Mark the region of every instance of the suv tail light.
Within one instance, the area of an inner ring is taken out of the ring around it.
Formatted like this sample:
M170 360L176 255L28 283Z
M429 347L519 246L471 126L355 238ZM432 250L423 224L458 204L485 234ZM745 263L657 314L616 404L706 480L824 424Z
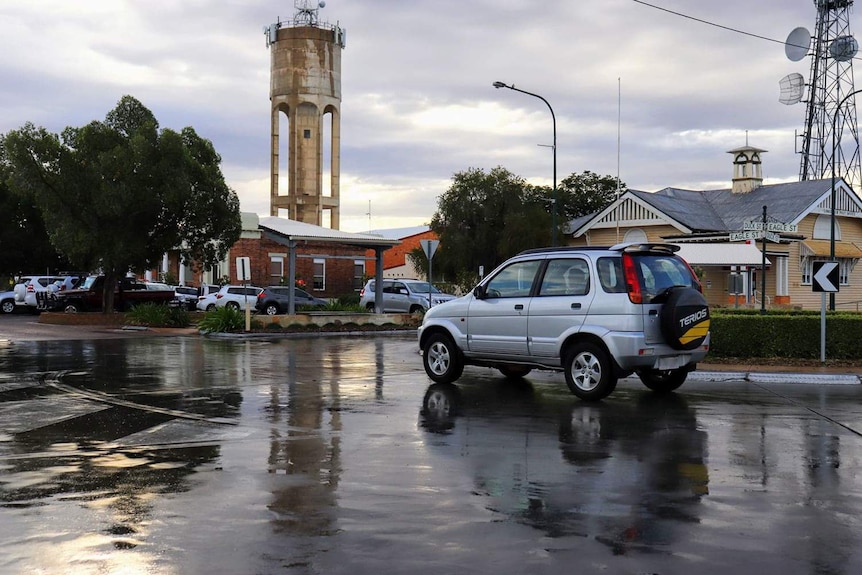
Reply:
M26 286L26 291L30 293L35 292L35 289L32 283L28 283Z
M220 293L216 295L216 299L220 299L225 295Z
M257 296L258 299L263 299L264 297L264 292L262 291L258 293Z
M639 304L643 303L643 295L635 264L634 258L628 253L622 253L622 260L624 275L629 299L632 303Z

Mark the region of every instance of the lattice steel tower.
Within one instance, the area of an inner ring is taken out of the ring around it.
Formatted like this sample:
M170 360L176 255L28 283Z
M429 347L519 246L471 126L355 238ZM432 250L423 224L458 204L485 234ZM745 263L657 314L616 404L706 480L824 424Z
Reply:
M860 151L856 115L854 78L852 64L859 47L850 30L849 14L854 0L813 0L817 10L816 32L811 39L811 67L809 79L809 95L806 103L805 128L802 138L800 180L827 179L832 177L833 163L835 177L843 177L858 193L862 184L860 169ZM808 31L797 28L787 40L786 51L790 60L799 60L808 54Z

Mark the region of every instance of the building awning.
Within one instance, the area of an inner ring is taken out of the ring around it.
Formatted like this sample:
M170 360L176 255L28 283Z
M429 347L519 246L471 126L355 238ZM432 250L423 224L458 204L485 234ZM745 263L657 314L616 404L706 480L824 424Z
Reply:
M806 240L801 243L800 252L802 256L831 257L831 240ZM862 250L855 244L851 242L835 241L835 258L844 258L857 259L862 258Z
M761 251L758 246L752 244L738 243L679 243L680 249L677 253L691 265L726 266L760 266L763 260ZM766 265L772 265L767 257Z

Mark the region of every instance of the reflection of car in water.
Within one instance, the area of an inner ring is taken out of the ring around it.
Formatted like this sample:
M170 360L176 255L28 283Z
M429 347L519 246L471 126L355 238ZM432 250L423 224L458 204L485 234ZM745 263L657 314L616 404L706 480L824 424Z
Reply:
M681 396L635 393L636 401L596 404L566 401L559 396L546 397L535 391L529 383L508 381L496 385L456 386L449 384L433 384L425 391L419 424L427 431L428 449L450 463L453 457L467 464L476 496L486 499L484 507L546 532L550 536L587 536L611 547L615 554L660 549L676 540L676 534L699 521L699 500L708 493L707 434L697 428L695 413Z

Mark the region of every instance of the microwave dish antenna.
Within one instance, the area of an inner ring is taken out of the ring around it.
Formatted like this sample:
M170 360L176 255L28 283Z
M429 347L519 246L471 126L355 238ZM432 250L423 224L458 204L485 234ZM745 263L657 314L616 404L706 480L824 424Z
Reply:
M811 36L809 31L804 27L798 27L791 31L786 40L785 45L785 53L788 59L792 61L800 61L808 54L811 41Z
M792 105L800 102L803 98L805 87L805 80L801 73L790 73L779 81L780 93L779 102L786 105Z

